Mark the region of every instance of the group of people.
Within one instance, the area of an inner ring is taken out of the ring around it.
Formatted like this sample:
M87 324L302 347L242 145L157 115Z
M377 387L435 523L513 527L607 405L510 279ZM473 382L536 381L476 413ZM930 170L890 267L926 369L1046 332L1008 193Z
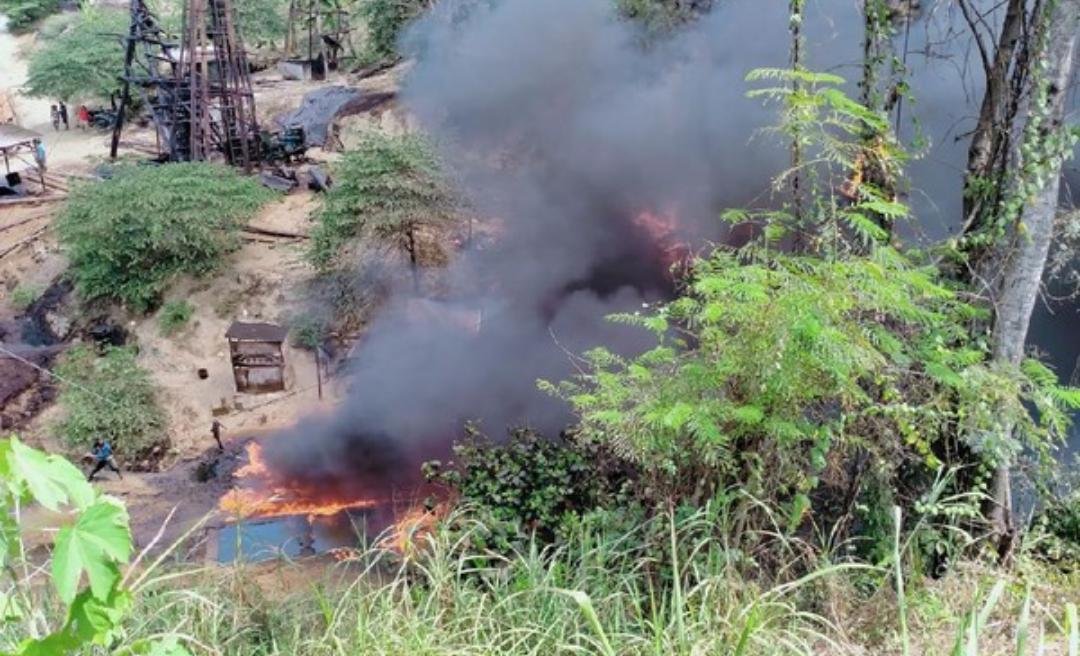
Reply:
M59 130L62 123L65 130L70 129L68 109L66 105L63 101L58 101L58 103L51 105L50 110L51 121L55 131ZM77 108L76 115L76 126L80 129L84 129L88 127L91 119L89 110L85 105L81 105Z
M115 460L111 444L108 440L96 439L93 444L89 457L92 462L92 468L88 475L88 481L92 481L99 472L106 468L117 474L119 479L123 479L122 473ZM221 431L225 426L215 418L211 425L211 433L220 452L225 450L221 438Z

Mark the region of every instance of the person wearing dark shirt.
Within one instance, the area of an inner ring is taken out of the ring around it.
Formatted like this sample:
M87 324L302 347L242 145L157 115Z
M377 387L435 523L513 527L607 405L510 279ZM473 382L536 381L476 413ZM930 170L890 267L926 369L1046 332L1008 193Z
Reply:
M94 460L95 464L92 470L88 476L88 480L92 481L97 473L106 467L118 475L121 480L123 478L122 474L115 461L111 445L107 440L98 439L94 442L91 454Z
M69 129L69 119L68 110L66 105L63 101L59 101L58 108L60 120L63 123L65 130Z
M223 444L220 437L221 431L224 427L222 423L216 419L214 419L211 426L211 432L215 440L220 451L224 451Z

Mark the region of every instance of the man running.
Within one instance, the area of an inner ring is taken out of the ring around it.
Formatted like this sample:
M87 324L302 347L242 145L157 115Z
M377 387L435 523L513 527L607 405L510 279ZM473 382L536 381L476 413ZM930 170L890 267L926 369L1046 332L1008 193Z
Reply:
M94 442L91 454L95 462L95 466L88 476L88 481L92 481L97 473L106 467L113 471L122 480L123 476L114 459L111 444L106 440L99 439Z

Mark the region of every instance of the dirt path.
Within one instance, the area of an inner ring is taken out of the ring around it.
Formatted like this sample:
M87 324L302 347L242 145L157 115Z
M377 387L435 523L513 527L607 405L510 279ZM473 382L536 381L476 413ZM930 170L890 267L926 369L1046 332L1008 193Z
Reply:
M74 107L68 107L72 129L55 131L50 122L50 100L25 96L19 92L27 80L27 62L23 55L33 46L34 34L14 35L7 28L7 17L0 16L0 91L6 91L13 100L18 125L42 133L50 169L85 169L88 164L88 158L100 157L106 154L108 134L95 130L79 130L74 127Z

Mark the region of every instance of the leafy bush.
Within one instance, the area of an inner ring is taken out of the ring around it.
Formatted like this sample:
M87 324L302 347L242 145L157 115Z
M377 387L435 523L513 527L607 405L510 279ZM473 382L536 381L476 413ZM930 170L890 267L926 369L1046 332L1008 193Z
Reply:
M0 13L8 17L8 27L14 31L26 30L36 21L58 11L60 7L60 0L0 0Z
M366 24L368 36L365 59L373 62L396 57L399 34L407 23L418 15L430 4L429 0L364 0L357 11Z
M624 16L639 22L651 33L663 34L687 23L708 10L712 4L711 0L692 0L688 2L681 0L615 0L616 9Z
M163 305L160 311L158 319L162 333L166 335L171 335L188 323L194 312L194 308L190 303L185 300L169 301Z
M101 357L91 346L72 347L61 360L55 370L61 379L59 402L65 413L57 428L59 433L70 446L85 450L97 439L108 439L118 453L133 458L144 457L156 446L166 443L168 437L164 434L165 416L157 401L154 385L148 373L137 364L135 352L131 347L107 347Z
M159 166L119 167L112 179L75 188L58 224L60 237L69 254L72 275L79 291L86 299L107 299L122 302L137 313L151 309L174 278L181 274L202 275L217 269L226 254L238 246L238 232L243 222L274 194L231 168L203 163L182 163Z
M261 48L274 49L282 44L287 31L287 23L288 3L283 0L238 0L232 4L236 13L238 29L245 45L252 48Z
M21 284L11 292L10 303L16 311L24 311L32 305L41 295L42 291L39 287Z
M317 217L317 224L312 232L311 260L323 270L331 267L345 245L366 230L377 236L399 240L406 239L418 224L445 221L453 210L453 197L439 170L439 164L431 148L424 139L416 135L392 136L377 132L366 136L353 151L347 153L336 169L335 183Z
M1041 537L1036 546L1036 553L1041 557L1067 570L1080 571L1080 490L1075 490L1069 494L1059 499L1052 499L1048 505L1034 520L1035 534Z
M722 249L696 264L686 295L648 315L618 316L616 320L653 331L659 345L638 357L624 358L601 348L588 354L592 371L556 388L580 414L582 438L604 445L640 469L639 486L653 497L699 502L734 484L756 497L789 510L788 528L798 527L810 509L810 496L825 479L846 479L839 471L860 451L869 453L870 461L894 471L915 462L930 470L941 466L941 453L957 451L954 438L991 461L1021 447L1002 427L1015 424L1023 444L1043 451L1063 436L1075 392L1059 389L1055 378L1031 363L1023 372L1009 372L990 366L983 345L969 341L966 325L975 312L934 280L933 271L912 266L890 248L878 248L868 257L834 260L775 254L745 261Z
M427 480L450 487L462 502L479 509L497 522L508 522L548 539L553 538L568 513L579 514L597 507L617 493L617 486L602 475L596 455L564 438L548 439L528 429L515 429L505 443L495 443L470 430L469 439L453 445L454 460L444 467L438 460L424 464Z
M127 13L119 10L90 8L80 12L67 28L32 53L29 60L26 90L29 95L66 101L79 100L103 100L119 88L118 78L122 75L124 52L119 35L127 33L129 20Z

